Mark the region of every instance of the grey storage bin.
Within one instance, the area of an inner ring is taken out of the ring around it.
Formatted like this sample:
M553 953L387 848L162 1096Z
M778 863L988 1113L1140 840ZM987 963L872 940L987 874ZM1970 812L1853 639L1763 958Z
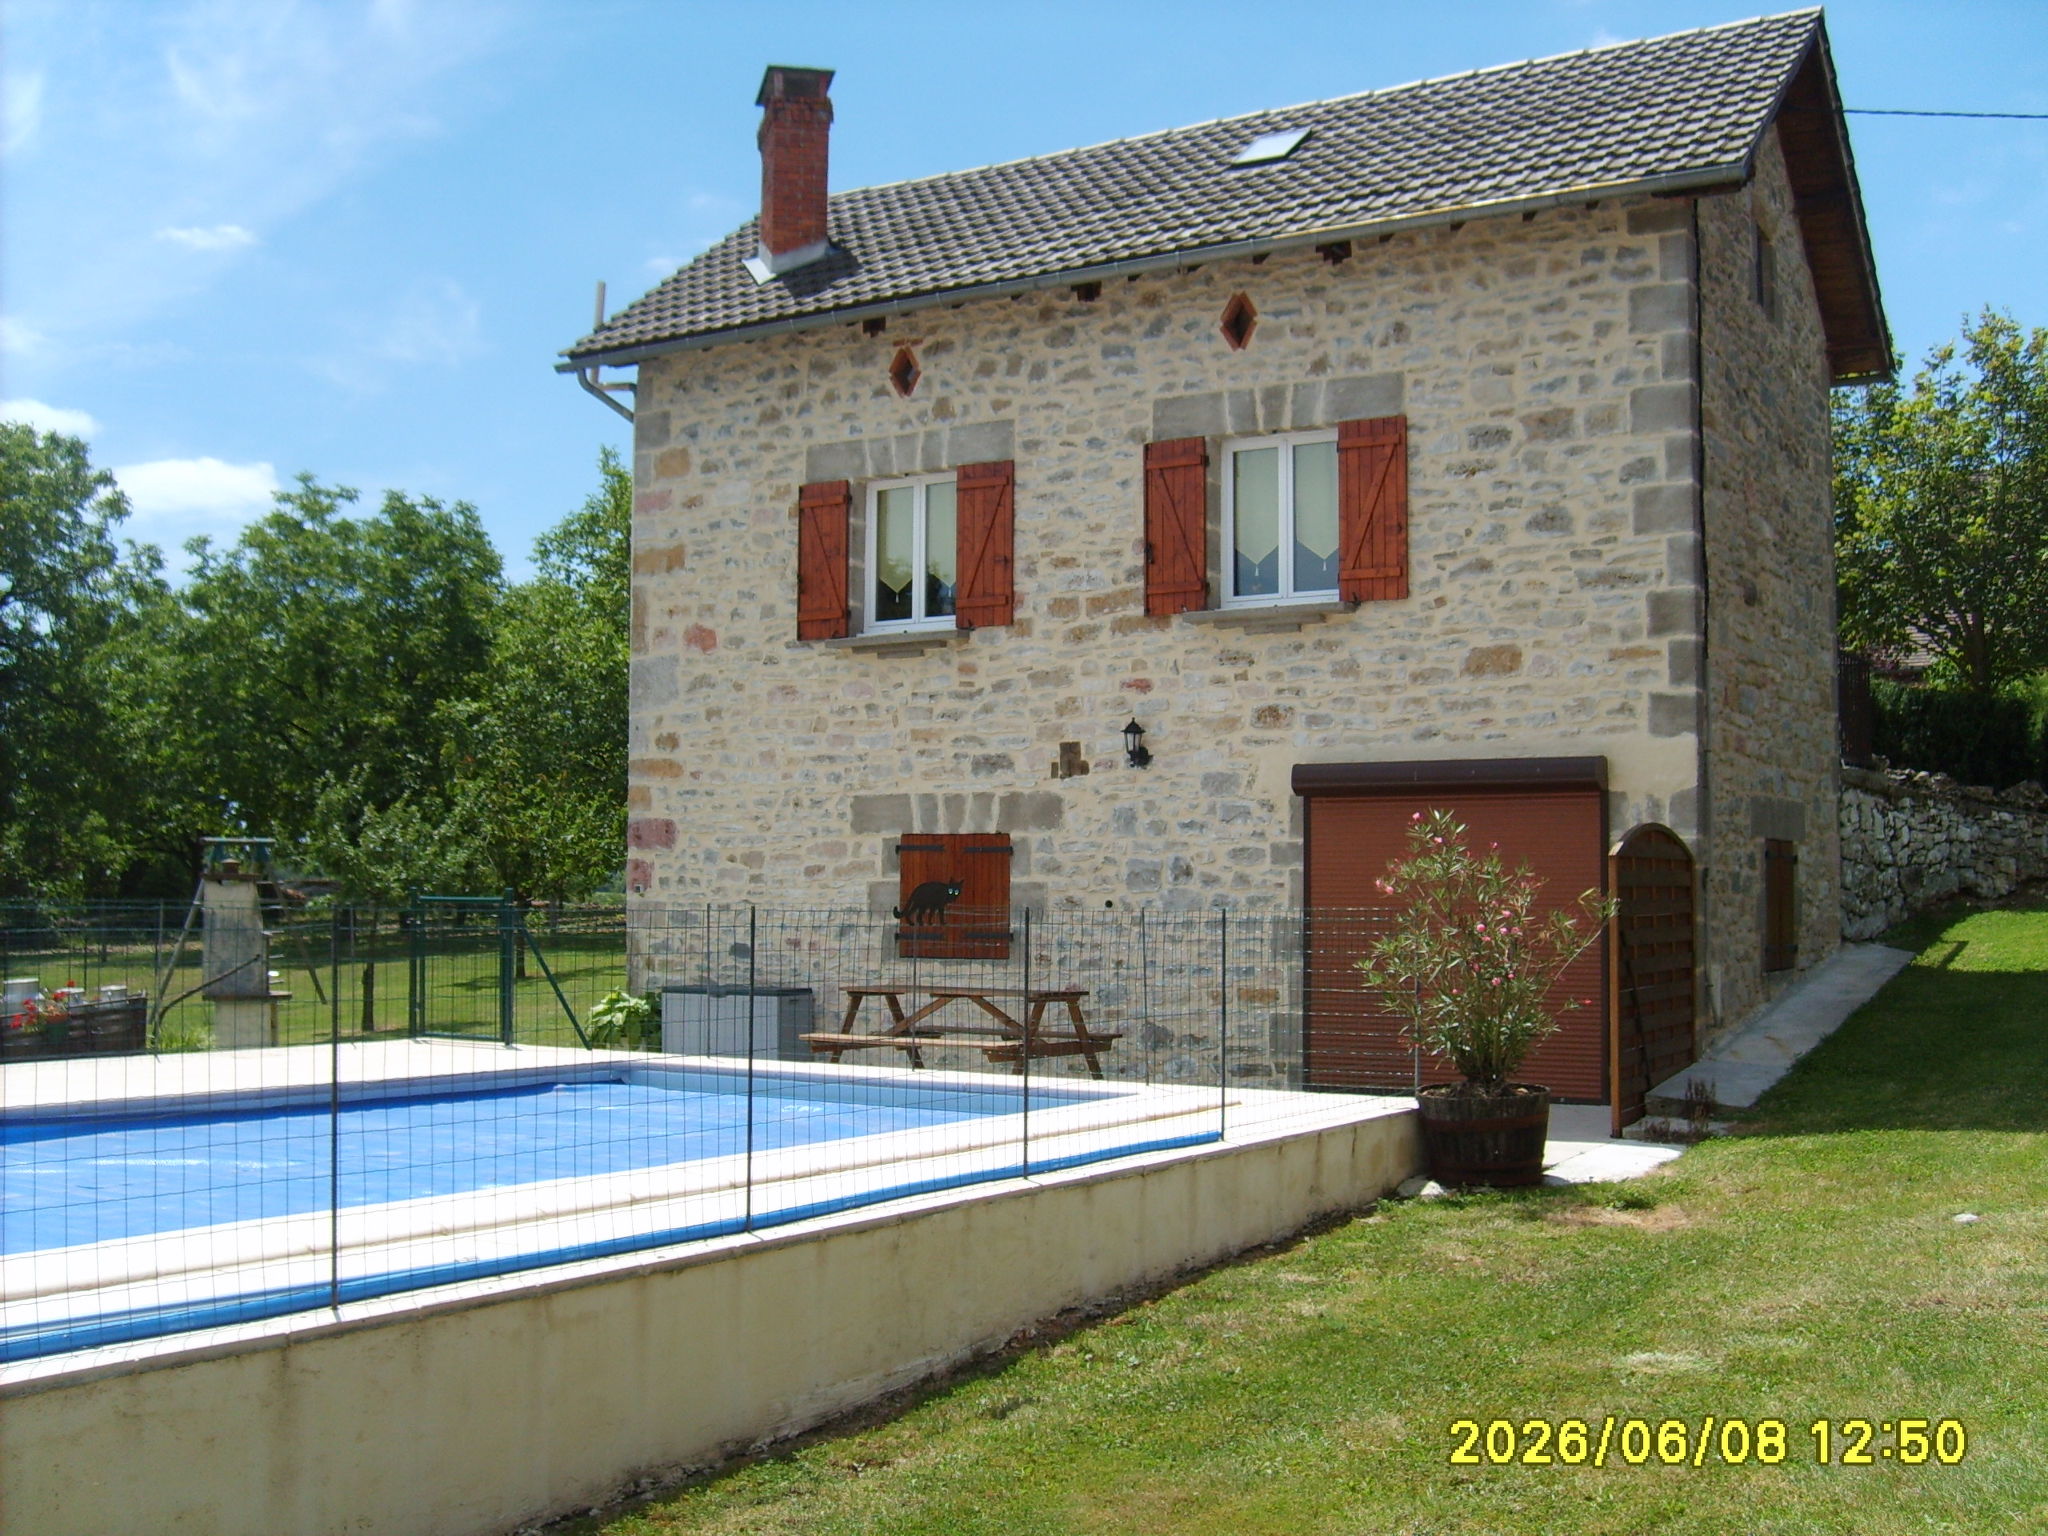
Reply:
M672 985L661 988L662 1048L663 1052L745 1058L751 1053L755 1060L812 1060L814 1055L800 1035L814 1030L814 991L804 987L729 987L697 985Z

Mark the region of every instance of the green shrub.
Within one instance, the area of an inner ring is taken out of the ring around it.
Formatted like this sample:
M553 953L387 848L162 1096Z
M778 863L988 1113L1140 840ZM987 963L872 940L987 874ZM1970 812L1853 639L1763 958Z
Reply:
M1874 718L1873 749L1894 767L1944 773L1963 783L2000 789L2048 774L2048 741L2031 699L2014 695L1987 695L1874 680L1871 686Z
M660 1017L653 995L638 996L622 991L612 991L597 1003L589 1015L587 1033L592 1048L656 1050L660 1042Z

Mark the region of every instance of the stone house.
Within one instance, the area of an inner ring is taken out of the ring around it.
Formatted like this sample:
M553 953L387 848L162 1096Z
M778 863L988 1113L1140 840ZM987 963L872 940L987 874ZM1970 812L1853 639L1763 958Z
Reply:
M574 344L561 367L614 404L601 370L636 366L630 901L642 910L726 902L861 906L884 922L922 884L963 887L922 954L1002 954L1008 938L972 912L1216 908L1325 912L1362 906L1415 809L1443 804L1565 892L1614 884L1637 909L1582 965L1583 1002L1531 1069L1567 1098L1621 1103L1837 945L1839 920L1828 390L1888 372L1892 358L1821 13L1812 10L1427 81L917 181L826 195L830 71L771 67L762 85L763 214ZM1406 1082L1411 1063L1357 1001L1314 1001L1352 953L1310 918L1301 938L1308 1015L1273 1033L1272 1070L1317 1084Z

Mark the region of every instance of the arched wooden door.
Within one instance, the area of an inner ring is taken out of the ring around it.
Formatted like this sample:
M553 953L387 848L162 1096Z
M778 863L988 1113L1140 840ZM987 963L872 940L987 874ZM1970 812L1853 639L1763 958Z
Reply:
M1676 834L1661 825L1645 824L1629 832L1610 852L1609 887L1620 907L1612 922L1608 949L1613 1122L1614 1132L1642 1117L1647 1091L1695 1060L1695 876L1693 856Z

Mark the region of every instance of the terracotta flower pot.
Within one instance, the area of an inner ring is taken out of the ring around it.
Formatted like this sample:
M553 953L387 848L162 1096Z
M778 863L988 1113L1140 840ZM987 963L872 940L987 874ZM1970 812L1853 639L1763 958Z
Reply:
M1445 1187L1517 1187L1541 1183L1549 1106L1548 1089L1522 1084L1509 1084L1501 1095L1485 1095L1462 1083L1424 1087L1417 1097L1429 1175Z

